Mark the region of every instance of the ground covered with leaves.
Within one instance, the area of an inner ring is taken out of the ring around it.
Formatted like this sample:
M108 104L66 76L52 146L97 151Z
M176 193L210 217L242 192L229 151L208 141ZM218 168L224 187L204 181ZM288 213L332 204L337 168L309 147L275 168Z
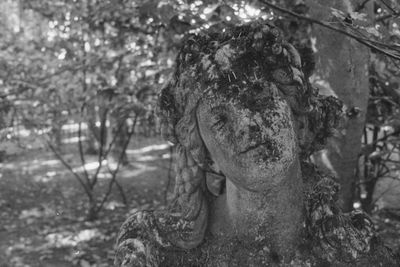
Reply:
M96 221L90 222L85 221L85 207L87 199L82 189L73 177L60 163L51 152L44 149L38 149L26 151L22 154L10 157L0 164L1 169L0 178L0 267L50 267L54 266L65 267L91 267L112 266L114 254L114 243L119 227L129 213L135 211L138 207L147 208L159 207L164 205L169 172L169 148L166 143L158 139L135 138L129 148L128 153L130 164L122 169L118 176L119 181L126 193L128 205L124 205L118 190L115 190ZM379 230L387 245L398 252L400 247L400 212L394 209L377 212L372 216ZM77 154L67 148L66 157L74 166L78 167ZM107 185L108 176L100 176L99 194ZM93 162L97 161L93 156Z
M37 267L55 266L62 267L72 266L89 267L112 266L114 252L113 252L116 235L120 226L128 214L140 206L149 208L158 207L164 205L165 189L168 181L169 155L169 145L158 139L152 139L134 138L127 152L131 163L122 168L117 177L126 194L128 205L123 205L119 190L114 190L111 197L100 214L98 220L91 222L85 221L85 210L87 199L82 189L71 173L66 170L50 151L43 149L38 149L26 151L22 154L10 157L0 164L1 171L0 176L0 267L20 267L24 266ZM79 167L77 154L72 150L66 153L66 159L74 166ZM100 177L98 192L105 191L109 177ZM96 162L95 155L92 162Z

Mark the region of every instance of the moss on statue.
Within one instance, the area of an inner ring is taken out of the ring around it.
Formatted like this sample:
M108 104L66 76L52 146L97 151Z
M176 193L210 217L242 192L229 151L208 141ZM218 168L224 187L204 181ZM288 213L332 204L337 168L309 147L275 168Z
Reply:
M168 86L162 90L159 102L162 131L166 139L176 144L176 177L174 198L168 211L140 212L129 217L121 228L117 241L116 266L329 266L399 266L398 259L385 247L376 234L371 220L363 212L342 213L336 203L339 188L334 179L321 173L309 161L310 154L324 146L326 140L338 125L341 113L341 104L335 97L323 97L311 86L302 71L302 62L295 48L283 40L280 31L275 27L264 22L254 22L249 24L229 28L219 33L205 31L198 34L186 36L176 62L176 72Z

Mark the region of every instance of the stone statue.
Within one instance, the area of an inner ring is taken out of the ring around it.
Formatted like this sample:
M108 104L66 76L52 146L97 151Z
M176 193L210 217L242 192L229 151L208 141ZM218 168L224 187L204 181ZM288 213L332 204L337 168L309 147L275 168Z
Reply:
M379 266L397 266L396 258L380 241L368 216L361 212L343 214L335 203L339 188L334 180L318 171L308 160L311 153L322 147L339 123L343 107L336 98L320 96L311 86L302 71L302 62L296 49L282 39L282 33L272 25L258 22L226 29L218 33L204 32L186 37L176 63L176 71L172 80L160 95L159 107L164 137L176 145L176 176L174 198L168 211L140 211L128 218L121 228L117 241L115 266L324 266Z

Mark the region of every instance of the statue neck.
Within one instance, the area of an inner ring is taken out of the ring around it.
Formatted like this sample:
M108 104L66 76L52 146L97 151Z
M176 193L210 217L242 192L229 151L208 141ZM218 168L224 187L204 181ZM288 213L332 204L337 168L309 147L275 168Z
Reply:
M211 222L212 231L229 233L246 239L256 240L261 236L279 254L286 255L294 251L294 246L297 246L302 230L304 212L303 203L303 187L299 162L296 160L289 169L285 178L281 180L280 184L274 185L266 190L254 192L238 187L227 178L226 187L226 194L223 195L213 204L221 214L216 213L213 217L220 220L213 227Z

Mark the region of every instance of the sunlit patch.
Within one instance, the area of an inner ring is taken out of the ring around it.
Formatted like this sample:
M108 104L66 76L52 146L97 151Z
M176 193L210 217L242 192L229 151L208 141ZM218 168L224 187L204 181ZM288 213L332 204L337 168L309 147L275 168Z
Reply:
M161 158L164 159L170 159L171 158L171 154L170 153L166 153L162 155Z
M48 171L45 176L41 175L34 176L33 179L36 182L41 182L45 183L50 182L53 178L54 177L57 175L57 172L53 171Z
M70 138L66 138L62 140L62 143L65 144L69 144L78 143L79 141L79 137L72 137ZM81 137L81 141L84 141L88 139L87 137Z
M46 175L46 176L51 177L55 176L56 174L56 172L54 171L49 171L51 172L47 172Z
M64 131L77 132L79 128L79 123L69 123L71 124L66 124L61 127L62 130ZM86 130L88 127L86 123L81 123L81 130Z
M19 217L19 219L26 219L32 217L38 218L43 216L43 212L39 210L40 209L36 207L31 209L25 210L22 211Z
M110 210L114 210L121 207L125 207L125 204L122 203L117 201L111 201L107 203L106 203L104 207L106 208L104 209Z
M51 166L60 164L60 161L55 159L53 160L39 161L39 164L42 165Z
M145 153L153 151L162 150L169 148L171 146L168 144L160 144L158 145L152 145L148 146L138 149L130 149L126 151L128 155L129 154L138 154Z
M356 209L360 209L361 207L361 203L359 202L354 202L353 204L353 208Z
M51 128L49 127L41 129L35 131L38 135L42 135L48 133L52 132L51 131Z
M96 170L100 165L98 161L94 162L91 162L87 163L83 166L82 166L72 169L76 172L84 172L85 170L88 171L92 170ZM103 160L102 163L103 167L106 163L107 165L107 160Z
M18 135L21 137L26 137L30 136L31 132L30 130L22 129L18 131Z
M157 156L146 155L144 156L140 156L135 158L135 161L143 161L141 162L149 161L153 161L159 159L159 157Z
M45 245L49 245L57 248L66 247L76 246L77 245L81 242L86 242L91 240L95 238L100 238L104 235L97 229L85 229L75 234L69 231L66 231L58 233L54 233L48 234L45 238L48 243L48 244Z
M245 8L245 12L246 12L248 16L254 17L259 15L261 11L262 10L253 7L249 5L246 5Z
M64 60L66 56L67 52L65 49L61 49L61 50L57 57L59 60Z
M99 179L111 179L112 177L113 176L109 173L99 173L98 176Z
M150 166L146 164L142 164L138 162L135 162L135 169L133 170L126 171L119 173L119 177L124 178L131 178L136 177L143 173L157 170L158 167L154 166Z

